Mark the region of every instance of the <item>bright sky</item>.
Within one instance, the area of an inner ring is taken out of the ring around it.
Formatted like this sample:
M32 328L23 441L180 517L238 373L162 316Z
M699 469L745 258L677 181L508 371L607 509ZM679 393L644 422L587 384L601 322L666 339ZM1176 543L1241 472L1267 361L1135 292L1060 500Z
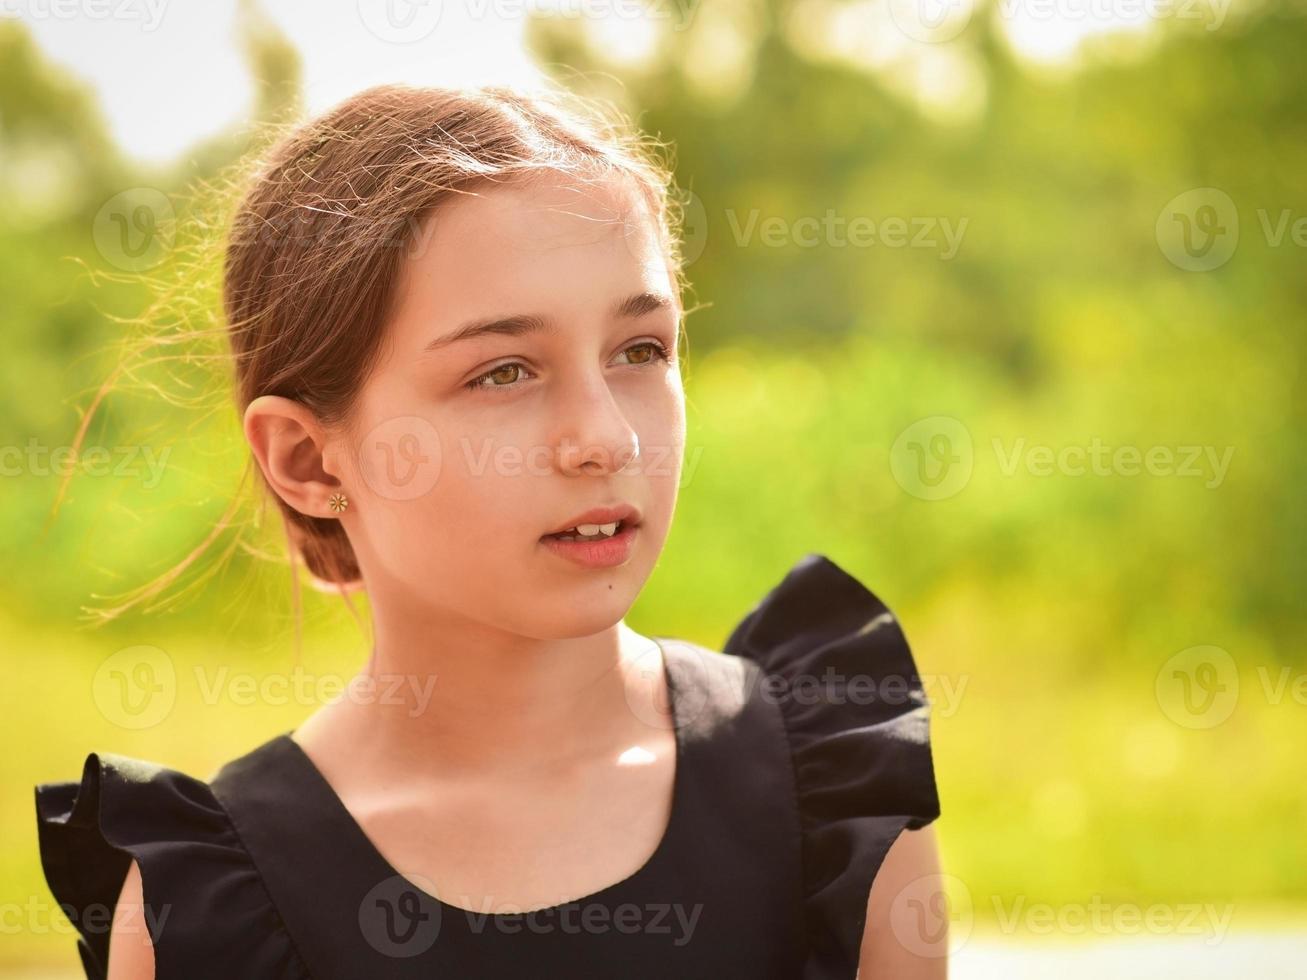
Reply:
M165 162L196 141L244 118L254 95L238 46L235 26L236 0L191 0L183 4L160 0L0 0L0 15L19 13L48 57L92 83L118 142L130 157ZM528 81L538 76L520 41L528 3L490 0L389 0L392 17L387 20L387 0L267 0L262 8L300 50L309 112L316 112L369 85L393 80L435 84Z
M532 10L577 21L582 11L607 53L638 56L656 17L673 16L678 29L694 16L716 20L726 8L705 6L711 0L264 0L261 7L302 53L308 112L315 113L370 84L391 81L438 84L473 82L529 82L539 75L521 44L524 26ZM25 21L48 56L93 84L115 136L127 155L142 161L167 161L196 141L246 117L253 93L238 50L234 23L236 0L0 0L0 14ZM1138 33L1158 17L1201 17L1200 29L1220 29L1232 0L994 0L987 11L980 0L800 0L802 30L828 46L851 48L849 54L909 85L928 89L921 94L965 108L966 95L983 91L983 83L950 43L975 16L996 16L1017 52L1031 60L1057 65L1072 58L1083 40L1098 34Z

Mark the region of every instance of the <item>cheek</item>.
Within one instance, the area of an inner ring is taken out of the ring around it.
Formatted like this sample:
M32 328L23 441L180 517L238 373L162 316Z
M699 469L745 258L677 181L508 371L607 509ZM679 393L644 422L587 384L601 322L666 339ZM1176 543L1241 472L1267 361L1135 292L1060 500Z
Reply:
M440 480L426 495L399 501L376 496L369 502L366 516L360 507L359 522L374 566L384 569L385 577L415 595L426 596L452 608L475 610L494 601L497 589L510 587L514 568L519 567L530 529L538 522L531 522L530 499L510 494L514 482L497 476L491 467L482 475L470 475L463 465L447 458Z
M491 552L504 543L522 538L521 528L534 526L531 501L540 497L532 497L528 485L532 480L513 459L512 454L500 453L499 458L489 457L473 472L461 467L449 475L437 504L441 522L447 525L446 539L464 546L471 543Z
M666 385L660 387L643 400L639 418L631 420L640 440L640 461L634 476L645 485L645 496L649 509L646 518L652 532L664 532L669 524L679 489L683 467L686 437L686 421L683 394L678 379L669 379Z
M684 393L678 372L669 372L664 385L658 387L645 407L643 424L640 428L641 444L652 452L656 451L662 456L679 461L683 453L686 437L686 419Z
M435 426L430 412L410 404L373 405L365 426L361 425L349 457L348 478L358 502L356 520L367 550L387 565L411 567L417 555L440 555L450 541L457 539L458 525L445 516L458 513L471 493L467 488L468 476L456 438L445 426Z

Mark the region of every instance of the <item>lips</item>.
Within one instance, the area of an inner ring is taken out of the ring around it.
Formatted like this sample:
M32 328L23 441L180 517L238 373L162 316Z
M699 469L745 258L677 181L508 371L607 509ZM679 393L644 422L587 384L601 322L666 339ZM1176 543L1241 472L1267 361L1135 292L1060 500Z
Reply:
M557 556L579 567L593 570L617 568L628 563L632 556L638 531L638 525L621 523L614 536L589 540L572 540L548 534L541 539L541 546Z
M593 524L600 525L614 523L620 523L627 526L635 526L640 523L641 515L640 510L633 505L623 504L595 508L578 515L548 531L541 537L548 537L568 532L575 528L580 524Z

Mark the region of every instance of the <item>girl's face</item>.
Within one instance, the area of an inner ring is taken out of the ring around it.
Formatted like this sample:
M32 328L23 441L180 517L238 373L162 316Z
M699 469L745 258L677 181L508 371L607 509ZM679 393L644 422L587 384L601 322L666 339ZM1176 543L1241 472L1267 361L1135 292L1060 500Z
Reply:
M407 257L380 362L363 389L340 476L351 504L342 517L374 600L453 615L525 636L548 639L592 635L620 621L645 583L663 546L674 510L685 441L684 395L676 350L682 310L650 213L635 186L615 178L591 184L552 174L446 200ZM585 567L559 555L541 539L594 508L630 505L640 513L626 562L609 567Z

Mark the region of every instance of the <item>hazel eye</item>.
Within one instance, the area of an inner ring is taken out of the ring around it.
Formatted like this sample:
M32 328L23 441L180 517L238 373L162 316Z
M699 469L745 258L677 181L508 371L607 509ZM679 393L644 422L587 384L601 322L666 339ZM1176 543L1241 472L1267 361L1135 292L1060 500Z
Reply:
M507 390L517 386L527 376L531 376L521 362L507 362L493 368L464 384L464 388L471 391L490 390ZM632 366L648 366L662 361L670 363L671 358L667 347L658 340L641 342L630 346L621 352L629 357L627 363Z
M633 351L642 351L646 352L641 358L630 362L639 365L649 364L659 359L666 361L670 360L667 348L661 343L656 341L645 341L628 348L623 352L629 354Z
M466 383L464 387L470 390L475 390L487 388L500 388L511 387L513 382L518 381L524 366L517 362L508 362L492 369ZM486 383L492 381L505 383Z

